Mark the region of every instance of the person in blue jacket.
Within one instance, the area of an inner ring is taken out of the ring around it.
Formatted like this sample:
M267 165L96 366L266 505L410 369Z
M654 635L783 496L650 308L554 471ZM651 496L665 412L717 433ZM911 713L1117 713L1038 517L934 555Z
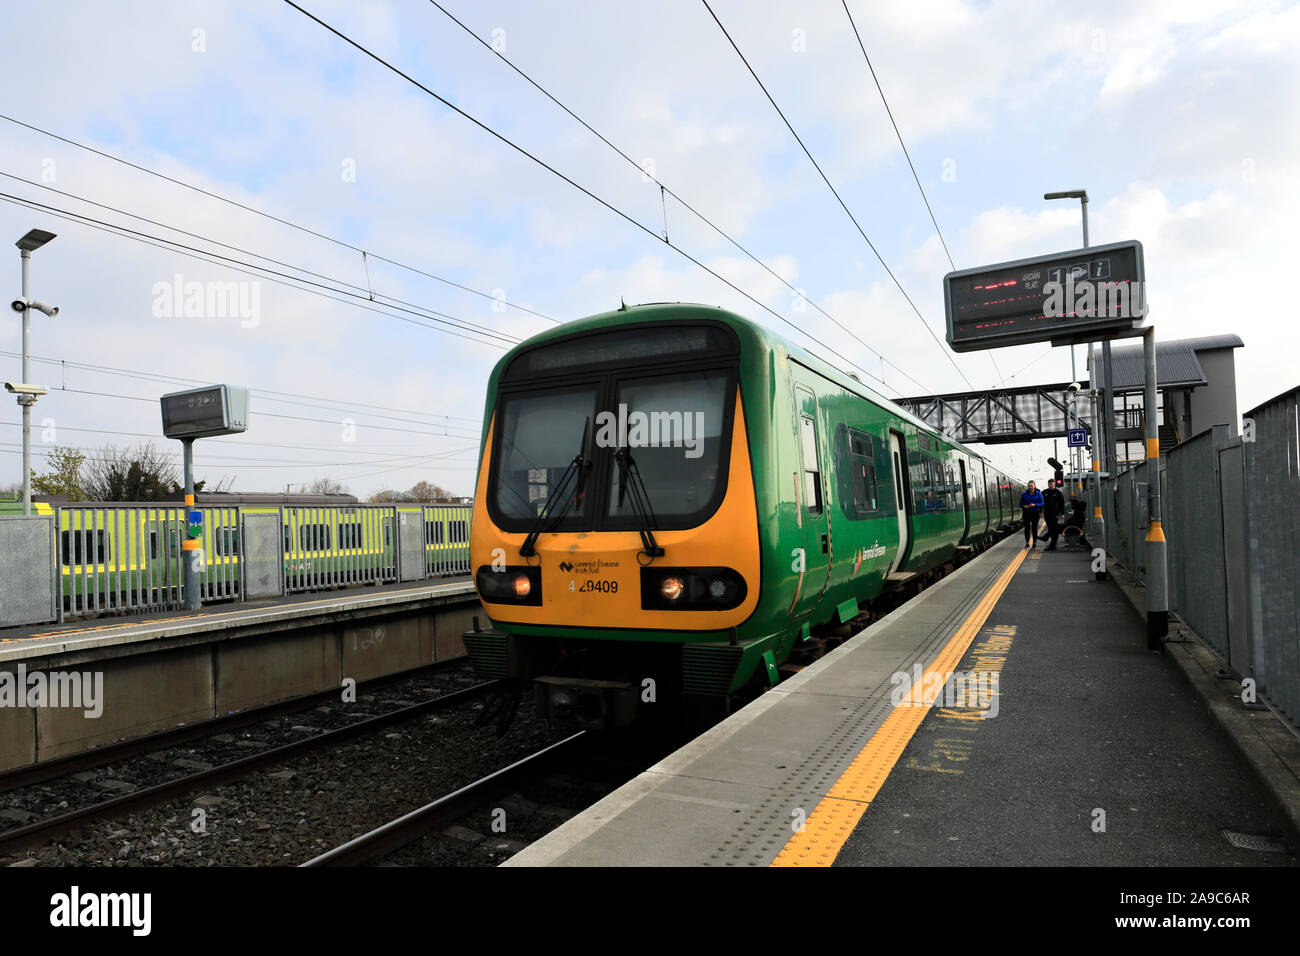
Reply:
M1036 548L1037 530L1039 520L1044 508L1044 500L1042 495L1036 488L1035 482L1030 480L1026 491L1022 493L1020 501L1026 540L1025 549Z

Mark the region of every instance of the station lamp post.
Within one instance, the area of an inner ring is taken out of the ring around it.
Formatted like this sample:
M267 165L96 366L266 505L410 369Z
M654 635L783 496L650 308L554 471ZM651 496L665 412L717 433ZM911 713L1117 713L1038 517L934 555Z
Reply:
M1044 200L1069 199L1080 199L1082 219L1083 248L1089 247L1088 215L1088 197L1086 189L1044 193ZM1076 493L1078 492L1080 469L1078 448L1069 449L1072 469L1074 473L1072 485ZM1072 393L1070 399L1071 419L1071 427L1078 427L1076 396ZM1071 382L1077 381L1074 346L1070 345L1071 365Z
M35 309L50 317L57 316L59 309L29 298L29 265L31 252L41 247L57 236L53 233L33 228L16 242L21 258L21 297L11 302L11 308L22 315L22 381L17 383L6 383L6 389L17 396L17 401L23 410L22 457L24 515L31 515L31 409L40 395L46 394L46 390L31 384L29 380L30 311Z

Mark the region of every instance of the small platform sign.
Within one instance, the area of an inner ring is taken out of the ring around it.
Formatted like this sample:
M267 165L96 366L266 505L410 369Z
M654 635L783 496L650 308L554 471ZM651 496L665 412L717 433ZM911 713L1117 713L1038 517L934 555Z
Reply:
M1068 447L1085 447L1087 444L1087 431L1083 428L1070 428L1068 431Z

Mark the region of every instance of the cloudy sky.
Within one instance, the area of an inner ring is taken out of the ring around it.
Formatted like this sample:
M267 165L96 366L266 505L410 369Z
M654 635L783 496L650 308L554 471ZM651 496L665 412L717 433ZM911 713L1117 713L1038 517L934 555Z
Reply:
M441 2L447 11L771 269L776 278L661 190L430 2L300 0L300 5L645 227L640 229L292 8L277 2L50 3L4 5L0 25L10 40L0 102L0 249L10 248L9 298L19 293L18 256L9 244L33 226L59 233L32 261L32 295L61 307L59 317L33 316L33 380L56 390L36 407L36 470L47 446L131 443L159 434L157 395L195 383L225 381L252 387L254 422L246 434L198 443L198 477L233 478L238 491L277 490L329 476L361 495L426 479L468 495L488 371L509 344L561 322L637 301L692 300L732 307L815 351L836 350L887 396L1070 380L1070 352L1041 345L951 357L943 340L942 275L951 268L840 1L709 0L712 7L920 312L918 317L797 144L702 2ZM1247 345L1237 353L1240 410L1296 385L1297 322L1273 294L1276 279L1292 276L1300 198L1300 8L1283 3L1131 2L848 2L957 268L1079 246L1078 203L1044 203L1044 191L1087 187L1093 243L1139 238L1145 246L1151 316L1162 339L1235 331ZM167 296L176 283L242 283L222 314L192 314ZM18 408L0 416L0 486L20 479ZM1050 444L994 447L990 455L1021 474L1042 477ZM21 325L8 310L0 363L18 378ZM666 225L670 241L780 316L760 308L658 239ZM89 147L250 208L242 208L82 148ZM804 305L786 282L838 321Z

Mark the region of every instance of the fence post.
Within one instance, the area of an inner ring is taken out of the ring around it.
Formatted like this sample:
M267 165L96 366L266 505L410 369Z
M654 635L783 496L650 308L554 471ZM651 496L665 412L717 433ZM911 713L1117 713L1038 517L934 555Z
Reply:
M1145 371L1144 408L1146 446L1146 471L1149 499L1149 517L1146 538L1145 562L1146 568L1148 650L1162 651L1164 638L1168 635L1168 605L1166 551L1167 547L1161 524L1161 510L1157 400L1157 375L1154 327L1148 327L1143 334L1143 347Z

